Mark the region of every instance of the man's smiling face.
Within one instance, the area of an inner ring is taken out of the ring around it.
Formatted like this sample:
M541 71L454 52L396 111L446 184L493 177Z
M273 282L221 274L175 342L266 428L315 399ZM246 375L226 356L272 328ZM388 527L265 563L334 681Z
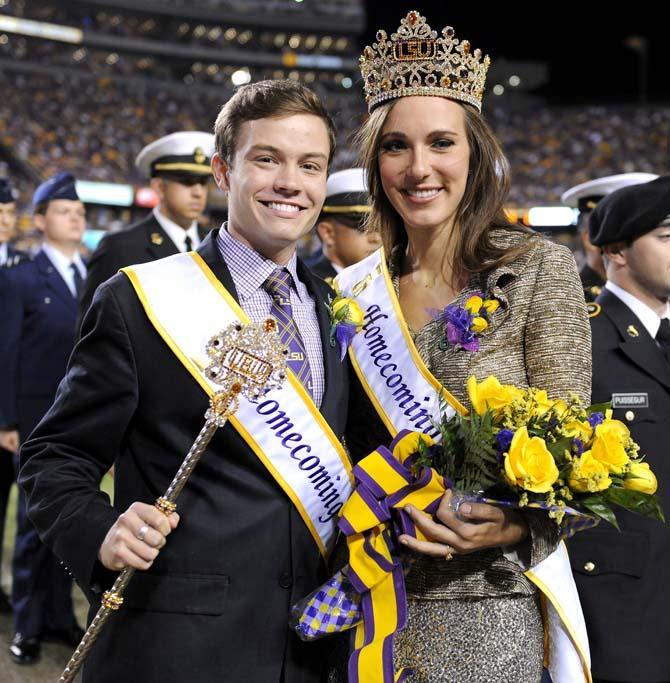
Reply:
M278 118L266 118L244 122L240 127L235 153L231 164L227 164L216 154L213 160L214 176L220 188L228 192L229 231L234 237L250 246L267 258L279 263L286 262L293 252L298 241L311 230L319 214L325 198L330 145L327 127L323 119L311 114L297 114Z

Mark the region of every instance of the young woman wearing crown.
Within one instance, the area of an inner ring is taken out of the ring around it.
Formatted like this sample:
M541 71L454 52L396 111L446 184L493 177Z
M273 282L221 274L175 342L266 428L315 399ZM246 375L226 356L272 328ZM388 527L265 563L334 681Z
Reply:
M355 456L365 455L404 427L418 429L432 417L427 403L431 385L443 388L454 410L469 408L465 382L471 374L481 380L493 374L503 383L547 389L549 397L564 397L574 391L588 404L591 374L590 331L579 279L571 252L509 222L502 209L509 182L508 164L496 139L479 112L489 60L457 37L449 26L438 35L417 12L410 12L390 39L383 30L361 56L361 68L370 116L359 135L373 204L368 228L382 231L383 249L341 273L336 282L342 294L356 298L366 313L366 327L354 339L350 352L365 390L349 442ZM590 681L588 644L566 552L558 540L557 525L541 511L516 512L478 503L464 504L455 515L446 494L434 521L413 510L412 519L430 540L425 542L406 536L399 539L420 556L406 577L407 625L394 636L395 668L413 667L412 681L463 683L540 683L544 660L556 683ZM444 321L437 313L450 304L463 305L477 294L490 306L486 329L472 332L476 343L460 344L446 337Z

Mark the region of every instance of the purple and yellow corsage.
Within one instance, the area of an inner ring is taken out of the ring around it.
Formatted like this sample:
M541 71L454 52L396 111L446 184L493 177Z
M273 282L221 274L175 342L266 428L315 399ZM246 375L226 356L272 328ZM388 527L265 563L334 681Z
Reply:
M439 316L445 326L446 343L458 350L464 350L472 352L479 352L480 344L479 338L489 326L490 316L500 307L500 302L496 298L487 299L480 293L476 293L468 298L463 305L452 304L446 307Z
M364 322L364 312L355 300L347 297L337 296L329 302L328 308L330 316L331 325L330 332L330 342L333 347L339 342L341 360L343 360L354 336L362 329Z

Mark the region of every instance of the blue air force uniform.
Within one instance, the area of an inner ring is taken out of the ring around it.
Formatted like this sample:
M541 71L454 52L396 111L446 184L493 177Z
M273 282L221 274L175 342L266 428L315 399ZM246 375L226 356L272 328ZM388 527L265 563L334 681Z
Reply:
M8 506L11 487L14 480L14 468L12 460L12 454L0 447L0 565L2 558L2 551L4 543L4 532L7 506ZM0 267L14 265L27 258L26 254L18 250L8 242L0 242ZM15 204L15 194L8 178L0 178L0 205ZM0 588L0 612L11 612L11 607L8 598ZM0 328L4 329L6 322L0 317ZM4 229L0 225L0 230ZM7 237L11 238L11 233ZM0 289L0 297L2 293Z
M45 245L32 260L27 259L0 270L0 318L5 326L0 341L0 375L2 379L0 394L0 429L18 429L21 441L25 440L51 406L74 344L77 309L77 289L73 286L74 274L69 287L53 257L48 256L49 247ZM26 515L25 497L20 490L17 518L17 531L13 567L12 599L16 632L26 638L40 638L45 632L72 633L76 626L70 594L72 582L59 561L42 542ZM74 180L70 174L60 174L38 188L33 199L33 205L53 199L78 199L74 189ZM80 277L86 276L83 264L78 257L74 263Z

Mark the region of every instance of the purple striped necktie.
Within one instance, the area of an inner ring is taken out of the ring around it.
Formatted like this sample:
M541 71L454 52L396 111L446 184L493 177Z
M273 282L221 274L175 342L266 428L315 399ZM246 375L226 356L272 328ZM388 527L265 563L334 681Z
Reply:
M278 268L263 282L263 288L272 296L273 300L270 313L277 321L282 342L289 348L288 366L302 383L310 395L313 396L313 387L311 370L303 341L293 316L290 300L290 289L292 277L288 270L284 268Z

